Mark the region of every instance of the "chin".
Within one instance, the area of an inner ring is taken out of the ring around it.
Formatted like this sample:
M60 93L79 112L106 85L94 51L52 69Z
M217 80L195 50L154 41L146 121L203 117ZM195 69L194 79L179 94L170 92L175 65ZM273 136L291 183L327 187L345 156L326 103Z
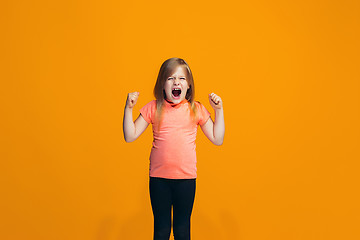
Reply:
M185 95L182 99L182 97L177 99L175 99L171 96L170 98L167 98L167 100L175 104L177 104L181 102L185 99Z
M178 99L171 99L170 101L175 104L181 103L184 99L185 101L185 98L182 98Z

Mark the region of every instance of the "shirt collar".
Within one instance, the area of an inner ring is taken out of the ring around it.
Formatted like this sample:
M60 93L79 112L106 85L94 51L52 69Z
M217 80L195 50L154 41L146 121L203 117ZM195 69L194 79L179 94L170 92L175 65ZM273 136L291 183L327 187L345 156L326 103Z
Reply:
M187 99L182 100L180 103L176 104L173 103L168 101L168 100L165 99L164 101L166 106L171 107L180 107L180 106L185 104L188 103Z

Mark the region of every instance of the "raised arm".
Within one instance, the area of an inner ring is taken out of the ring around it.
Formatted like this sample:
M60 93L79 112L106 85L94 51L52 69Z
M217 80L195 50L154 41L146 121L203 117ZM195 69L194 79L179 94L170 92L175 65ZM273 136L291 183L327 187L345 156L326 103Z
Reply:
M133 123L133 108L135 105L137 101L139 94L139 92L133 92L128 94L126 103L124 111L123 126L123 128L124 138L126 142L131 142L137 139L145 130L149 124L148 121L147 123L140 113L138 117Z
M209 94L209 101L215 112L215 123L210 117L206 123L201 126L201 128L205 135L210 141L216 145L222 145L224 137L225 129L224 119L223 106L222 101L220 97L213 93Z

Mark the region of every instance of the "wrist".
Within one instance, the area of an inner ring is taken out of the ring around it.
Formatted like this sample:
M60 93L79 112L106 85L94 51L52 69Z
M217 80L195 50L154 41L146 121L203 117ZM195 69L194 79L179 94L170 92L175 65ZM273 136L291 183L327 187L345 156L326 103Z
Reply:
M133 109L133 107L129 107L127 104L125 107L125 111L132 111Z
M222 113L223 112L223 108L222 107L220 108L216 108L214 109L215 113Z

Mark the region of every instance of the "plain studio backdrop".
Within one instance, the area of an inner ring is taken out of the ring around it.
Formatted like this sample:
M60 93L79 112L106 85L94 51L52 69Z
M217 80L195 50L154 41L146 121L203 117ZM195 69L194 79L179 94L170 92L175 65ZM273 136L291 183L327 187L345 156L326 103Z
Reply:
M206 96L213 91L223 98L226 130L224 144L219 147L210 143L199 128L197 141L198 171L197 187L192 218L192 240L355 240L360 239L359 153L360 139L360 1L331 1L320 0L312 1L226 1L77 1L5 1L0 2L1 35L0 94L1 117L0 148L1 213L0 240L127 240L152 239L153 220L148 189L148 173L152 134L151 126L134 143L125 143L121 127L127 92L140 91L140 96L134 112L136 118L141 107L153 99L152 91L162 62L171 57L185 58L194 73L196 97L215 117Z

